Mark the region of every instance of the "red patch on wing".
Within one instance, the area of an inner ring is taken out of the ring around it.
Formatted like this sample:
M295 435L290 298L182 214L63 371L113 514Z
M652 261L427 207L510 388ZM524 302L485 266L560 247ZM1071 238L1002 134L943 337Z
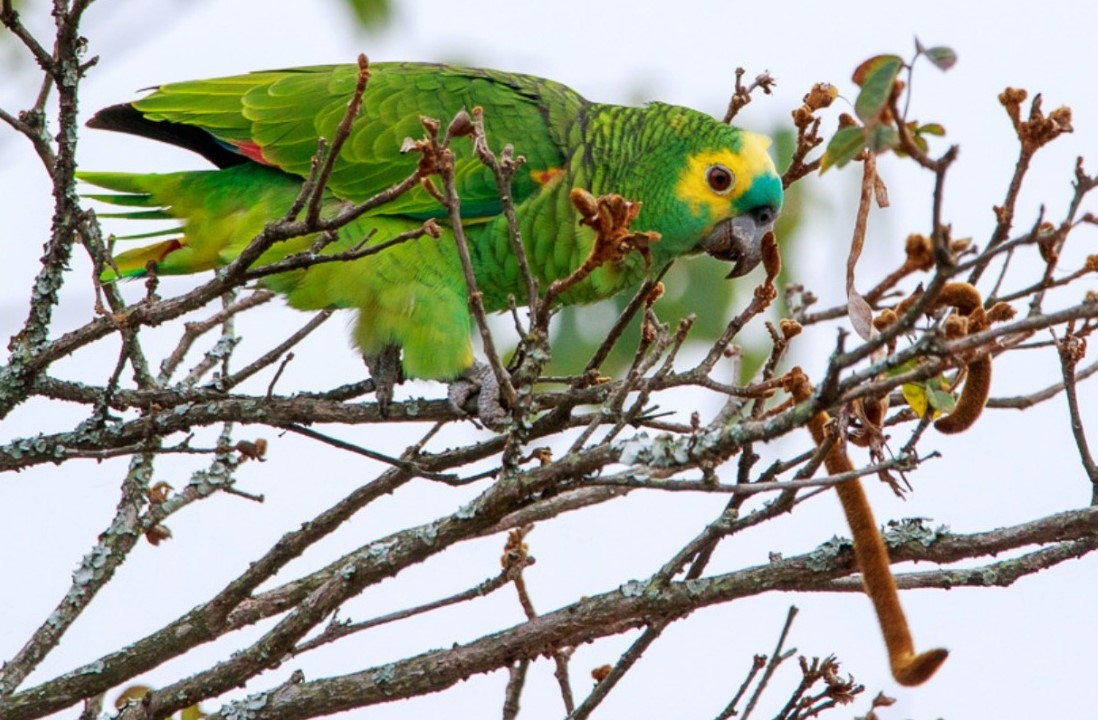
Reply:
M162 261L171 253L181 248L186 247L182 240L177 238L164 243L164 248L157 259L158 263Z
M531 170L531 176L534 181L541 185L545 185L563 173L563 168L556 167L552 167L544 170Z
M236 150L242 155L255 162L266 165L273 165L268 160L263 157L263 152L262 148L252 141L244 141L242 142L234 142L232 143Z

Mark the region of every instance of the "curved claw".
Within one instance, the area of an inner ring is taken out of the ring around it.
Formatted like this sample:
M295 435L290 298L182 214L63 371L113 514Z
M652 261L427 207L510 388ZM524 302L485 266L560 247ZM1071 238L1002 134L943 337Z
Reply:
M503 431L507 426L512 414L502 405L499 384L490 366L476 362L450 383L448 390L448 401L452 409L459 414L469 414L464 407L475 394L477 410L475 418L490 430Z
M389 345L379 353L375 355L363 355L364 360L375 383L375 397L382 415L387 417L389 407L393 398L395 385L403 383L404 377L401 362L400 348L395 345Z

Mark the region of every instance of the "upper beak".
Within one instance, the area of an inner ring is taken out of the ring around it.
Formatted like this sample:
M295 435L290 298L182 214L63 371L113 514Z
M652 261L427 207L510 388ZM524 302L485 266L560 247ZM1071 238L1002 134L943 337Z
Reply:
M753 210L738 216L721 221L701 241L701 248L715 258L732 262L733 266L727 277L732 278L747 274L762 261L762 237L773 230L777 213L773 208L765 207Z

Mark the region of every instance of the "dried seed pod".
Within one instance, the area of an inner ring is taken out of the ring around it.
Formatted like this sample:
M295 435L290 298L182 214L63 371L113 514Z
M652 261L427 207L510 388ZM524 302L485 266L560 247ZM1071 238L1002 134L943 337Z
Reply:
M921 684L931 677L948 656L948 651L940 648L916 654L912 638L891 571L888 553L860 481L856 478L837 484L836 489L853 536L855 557L862 576L863 585L874 606L889 655L893 677L902 685L911 686ZM794 367L783 379L783 387L799 404L812 398L812 387L807 377L799 367ZM840 443L834 443L824 460L828 473L835 474L853 471L854 466ZM807 424L816 445L821 446L828 440L829 414L820 411Z

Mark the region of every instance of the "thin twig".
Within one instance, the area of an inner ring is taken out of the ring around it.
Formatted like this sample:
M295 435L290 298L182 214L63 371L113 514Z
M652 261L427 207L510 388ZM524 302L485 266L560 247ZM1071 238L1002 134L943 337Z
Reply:
M599 680L592 691L576 709L568 716L568 720L582 720L590 716L591 714L625 675L631 669L667 626L669 621L664 620L655 622L648 626L632 644L606 676Z
M783 652L783 648L793 621L800 610L795 606L790 606L786 619L773 652L771 653L757 685L746 705L741 720L748 720L763 692L766 688L774 672L780 664L793 655L797 651L793 649Z

